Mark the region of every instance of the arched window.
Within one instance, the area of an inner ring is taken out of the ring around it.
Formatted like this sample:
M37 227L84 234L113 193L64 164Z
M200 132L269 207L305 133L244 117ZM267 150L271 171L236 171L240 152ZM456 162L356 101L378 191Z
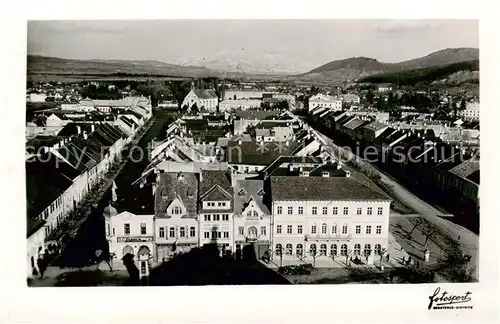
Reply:
M286 254L288 255L292 255L293 251L293 249L292 244L288 243L286 246Z
M327 252L327 245L325 244L321 244L320 247L320 256L326 256Z
M312 255L316 255L317 247L316 249L316 244L311 244L310 247L310 254Z
M278 243L277 245L276 243L276 254L279 255L282 253L282 245Z
M297 243L296 249L296 253L298 257L299 255L299 257L303 255L303 245L299 243L298 245Z
M321 229L322 227L322 234L326 234L327 232L327 224L325 223L323 223Z
M365 244L364 247L364 254L365 256L369 256L371 253L371 245L369 244Z
M330 253L331 255L336 256L337 256L337 246L336 244L332 244L331 246Z
M361 251L361 247L360 244L355 244L354 247L354 254L356 255L360 255Z
M336 235L337 233L337 225L335 222L332 226L332 234Z
M258 217L259 215L257 211L253 211L253 215L254 217Z
M249 217L253 216L252 215L252 211L248 211L246 216Z
M130 254L134 255L134 251L132 247L128 245L127 245L123 248L122 252L122 256L127 256L125 255Z
M347 246L346 244L342 244L341 246L341 250L340 251L342 256L346 256L347 254Z
M375 254L380 255L381 253L381 245L379 244L375 244L374 249Z
M257 228L253 226L249 228L248 229L248 237L251 238L257 238Z

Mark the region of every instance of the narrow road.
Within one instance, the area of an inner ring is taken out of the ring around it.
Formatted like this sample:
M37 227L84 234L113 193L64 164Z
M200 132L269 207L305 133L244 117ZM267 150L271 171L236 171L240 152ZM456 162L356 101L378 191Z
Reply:
M463 253L471 255L471 260L468 265L473 271L473 276L478 279L479 261L479 236L469 230L446 219L439 216L444 214L429 204L422 200L402 186L393 178L389 175L385 173L372 164L369 165L380 174L382 182L387 185L393 195L403 203L414 210L427 220L432 223L452 239L457 240L460 238L459 242ZM310 126L309 126L320 139L331 149L331 153L338 157L339 150L349 153L355 158L368 164L369 163L356 156L352 152L344 150L335 144L333 140Z

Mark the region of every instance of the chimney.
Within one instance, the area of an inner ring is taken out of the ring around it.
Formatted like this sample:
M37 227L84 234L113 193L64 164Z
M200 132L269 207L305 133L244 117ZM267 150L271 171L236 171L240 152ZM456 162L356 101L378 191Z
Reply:
M91 124L91 132L94 132L95 130L95 125L93 124Z
M199 174L199 178L200 184L203 180L203 173L201 170Z
M81 126L77 126L77 134L81 134Z
M238 145L241 145L242 144L242 140L240 138L238 141Z
M350 171L346 171L346 176L348 179L351 175Z
M285 143L286 146L289 146L289 142L288 139Z

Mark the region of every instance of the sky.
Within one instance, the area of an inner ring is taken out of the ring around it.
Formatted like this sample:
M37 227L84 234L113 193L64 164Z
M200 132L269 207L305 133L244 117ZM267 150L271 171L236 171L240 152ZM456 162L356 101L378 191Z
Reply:
M337 20L166 20L36 21L28 21L28 54L77 59L101 59L156 60L168 63L186 65L199 65L226 70L235 70L238 65L254 71L266 70L304 72L333 60L360 56L371 57L383 62L397 62L423 56L444 48L461 47L479 47L478 20Z

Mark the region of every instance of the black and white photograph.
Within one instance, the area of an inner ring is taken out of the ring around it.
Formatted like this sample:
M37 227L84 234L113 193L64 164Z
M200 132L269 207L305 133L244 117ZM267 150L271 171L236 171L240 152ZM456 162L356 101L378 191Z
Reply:
M398 284L478 282L480 153L478 20L421 20L415 21L367 20L130 20L126 21L28 21L26 109L27 276L29 287L92 286L322 284L367 283ZM306 51L312 44L323 30L329 32L319 51ZM155 34L161 35L162 43L150 43Z
M370 4L378 14L354 16L355 5L303 4L304 13L270 2L267 10L260 2L245 5L248 11L236 11L237 4L189 6L185 4L142 4L102 2L102 9L90 3L69 9L65 4L51 15L36 14L35 7L28 7L19 22L12 25L13 40L5 45L21 63L3 59L6 80L20 89L7 90L5 123L6 154L3 196L11 222L5 222L6 274L2 276L11 288L19 280L19 290L3 290L0 317L13 322L151 322L330 322L361 319L365 321L458 319L493 320L498 256L495 239L495 141L494 82L492 43L491 21L481 19L477 10L439 16L447 6L437 4L428 17L391 14L395 6ZM480 119L483 123L483 183L480 191Z

